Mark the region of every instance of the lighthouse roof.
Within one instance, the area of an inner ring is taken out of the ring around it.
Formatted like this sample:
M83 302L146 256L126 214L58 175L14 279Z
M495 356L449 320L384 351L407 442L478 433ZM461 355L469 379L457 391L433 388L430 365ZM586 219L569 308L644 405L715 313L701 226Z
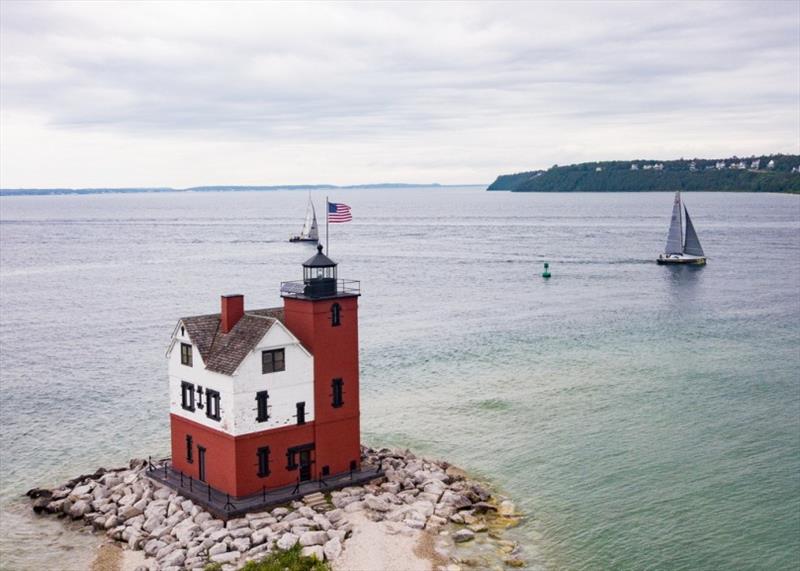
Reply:
M247 310L228 333L223 333L220 324L220 313L181 318L181 320L191 341L196 345L208 370L232 376L242 362L277 321L283 322L284 315L283 308L268 308L256 310Z
M323 246L318 244L317 249L317 253L303 263L303 267L330 267L338 265L332 260L324 254L322 252Z

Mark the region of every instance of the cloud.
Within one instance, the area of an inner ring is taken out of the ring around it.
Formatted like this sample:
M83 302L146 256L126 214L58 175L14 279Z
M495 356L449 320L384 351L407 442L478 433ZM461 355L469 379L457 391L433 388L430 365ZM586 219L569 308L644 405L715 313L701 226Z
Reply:
M713 155L800 151L800 6L791 2L761 3L407 3L341 4L170 2L132 3L2 2L0 24L0 100L2 104L0 167L1 186L182 185L225 183L359 182L389 180L490 181L496 174L576 161L647 156ZM99 172L75 169L75 161L115 165Z

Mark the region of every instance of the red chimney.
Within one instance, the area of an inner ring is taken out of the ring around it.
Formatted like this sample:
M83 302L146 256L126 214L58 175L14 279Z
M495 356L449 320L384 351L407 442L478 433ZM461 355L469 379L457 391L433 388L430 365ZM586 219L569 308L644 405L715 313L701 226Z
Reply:
M229 333L244 314L244 296L240 294L233 295L225 295L221 296L221 322L220 326L223 333Z

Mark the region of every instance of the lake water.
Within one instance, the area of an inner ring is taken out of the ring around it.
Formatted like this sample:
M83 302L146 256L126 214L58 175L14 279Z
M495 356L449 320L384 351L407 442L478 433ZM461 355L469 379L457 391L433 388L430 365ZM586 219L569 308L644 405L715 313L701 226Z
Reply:
M330 256L340 263L340 277L362 280L360 319L363 441L376 446L398 445L457 463L513 497L529 517L515 532L533 569L797 569L800 564L800 196L693 192L684 196L710 263L704 268L661 268L653 260L663 247L672 203L672 194L516 194L457 189L337 190L331 198L352 205L354 222L332 226ZM5 569L83 569L98 538L68 531L61 521L34 517L21 495L29 487L55 484L78 474L169 451L165 348L179 316L218 311L219 294L240 292L250 308L280 305L279 281L301 278L301 263L313 253L313 246L286 242L301 226L308 196L303 192L186 193L0 198L0 369L2 373L0 475L0 566ZM550 261L553 278L541 279L542 262ZM319 211L325 195L314 193Z

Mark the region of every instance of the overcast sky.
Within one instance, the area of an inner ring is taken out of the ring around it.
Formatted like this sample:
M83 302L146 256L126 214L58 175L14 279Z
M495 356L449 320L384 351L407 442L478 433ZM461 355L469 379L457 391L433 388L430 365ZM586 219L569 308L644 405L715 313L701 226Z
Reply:
M8 2L0 2L0 186L5 187L189 186L208 184L266 184L400 182L489 183L499 174L593 160L642 158L717 157L781 152L800 153L800 2L645 2L316 4L147 2L87 3Z

